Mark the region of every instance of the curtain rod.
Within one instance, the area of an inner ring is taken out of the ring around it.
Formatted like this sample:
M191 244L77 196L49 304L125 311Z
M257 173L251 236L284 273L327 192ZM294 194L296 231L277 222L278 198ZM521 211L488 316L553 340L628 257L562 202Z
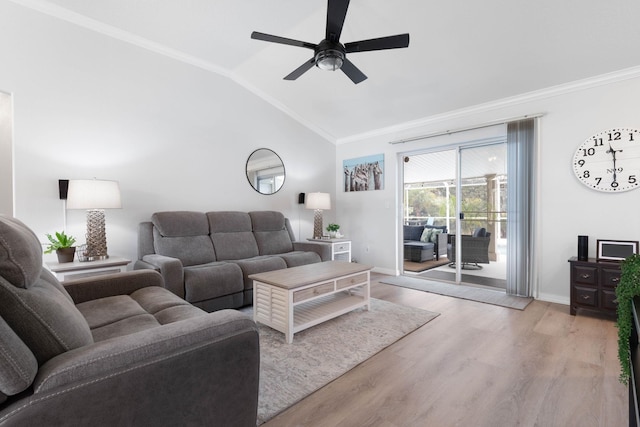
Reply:
M426 139L444 135L449 135L462 132L485 128L497 125L525 119L536 118L542 117L546 113L539 113L535 114L531 114L517 117L496 120L479 125L470 126L451 130L441 131L401 140L391 141L388 143L394 145Z

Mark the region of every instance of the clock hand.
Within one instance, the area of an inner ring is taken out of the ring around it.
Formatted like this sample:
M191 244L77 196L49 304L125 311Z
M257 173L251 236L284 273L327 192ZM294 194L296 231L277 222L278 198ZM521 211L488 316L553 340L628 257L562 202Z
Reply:
M610 143L609 145L609 150L607 150L607 153L611 153L613 158L613 183L615 183L617 182L616 163L616 151L623 151L621 150L614 150L611 145Z

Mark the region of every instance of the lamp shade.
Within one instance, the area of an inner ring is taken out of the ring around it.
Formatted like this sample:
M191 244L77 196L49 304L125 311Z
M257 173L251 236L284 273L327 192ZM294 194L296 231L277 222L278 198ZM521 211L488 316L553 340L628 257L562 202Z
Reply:
M122 207L118 181L104 180L70 180L68 185L67 202L67 209L118 209Z
M307 193L306 197L305 209L323 210L331 209L330 193L323 193L317 192L315 193Z

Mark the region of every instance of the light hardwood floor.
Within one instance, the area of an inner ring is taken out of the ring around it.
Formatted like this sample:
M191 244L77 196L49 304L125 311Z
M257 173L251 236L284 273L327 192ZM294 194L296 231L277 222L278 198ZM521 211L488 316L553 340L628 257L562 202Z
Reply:
M415 426L447 427L452 426L531 426L622 427L628 424L627 388L618 382L617 331L613 320L586 313L570 316L568 306L536 301L521 311L377 283L382 275L372 274L372 297L441 313L439 317L384 350L268 422L264 427L289 426L378 426L382 427Z

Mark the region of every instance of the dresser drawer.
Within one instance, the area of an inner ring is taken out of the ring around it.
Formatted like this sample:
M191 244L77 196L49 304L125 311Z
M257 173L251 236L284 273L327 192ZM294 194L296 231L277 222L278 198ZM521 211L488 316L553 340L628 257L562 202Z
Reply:
M588 288L577 286L574 287L575 297L575 303L582 306L589 307L594 307L594 308L598 306L597 295L598 291L594 288Z
M601 303L603 309L612 310L617 310L617 298L615 294L615 291L611 290L601 290Z
M574 266L574 281L577 283L596 286L597 282L597 268L585 266Z
M350 244L349 242L346 242L342 243L338 243L334 244L334 252L345 252L350 250Z
M329 293L334 290L334 282L330 281L308 288L298 291L293 292L293 302L295 303L307 300L315 297L321 295Z
M605 268L601 268L601 282L602 286L606 287L615 288L619 283L621 274L620 270L611 269Z
M362 273L357 275L337 280L337 289L342 289L354 285L366 283L367 279L367 273Z

